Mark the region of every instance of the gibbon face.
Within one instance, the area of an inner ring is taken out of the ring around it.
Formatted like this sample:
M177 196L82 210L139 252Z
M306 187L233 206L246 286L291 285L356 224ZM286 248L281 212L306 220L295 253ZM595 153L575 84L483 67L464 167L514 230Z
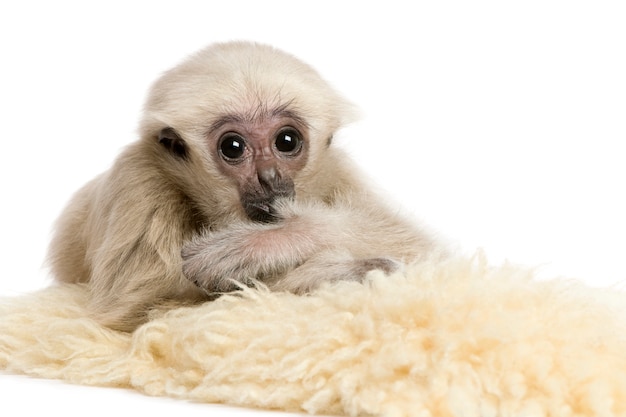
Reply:
M305 135L306 125L302 119L287 110L275 109L272 115L250 121L230 116L220 119L212 126L209 136L209 148L214 147L214 158L221 171L236 182L242 206L247 216L253 221L268 222L275 220L273 205L277 198L293 198L295 194L293 179L306 164L308 153L308 143Z

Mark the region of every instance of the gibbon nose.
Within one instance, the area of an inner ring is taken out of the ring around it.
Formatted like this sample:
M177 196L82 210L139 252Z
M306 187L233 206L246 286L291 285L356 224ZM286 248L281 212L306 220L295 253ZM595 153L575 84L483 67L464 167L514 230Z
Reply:
M277 184L280 180L280 176L275 166L268 166L264 167L260 167L257 171L257 174L259 182L264 189L271 191L275 189Z

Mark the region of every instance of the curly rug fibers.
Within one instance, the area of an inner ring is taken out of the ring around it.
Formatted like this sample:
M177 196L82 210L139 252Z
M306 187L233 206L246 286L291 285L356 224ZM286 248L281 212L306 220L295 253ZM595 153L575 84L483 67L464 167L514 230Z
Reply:
M366 285L345 282L326 287L307 297L247 289L242 296L227 296L201 306L178 309L158 315L131 335L109 330L84 317L85 291L82 286L54 286L29 296L0 300L0 370L85 384L128 387L153 395L164 395L200 401L325 414L399 416L595 416L626 416L626 294L616 291L591 289L575 282L534 280L532 271L513 266L491 267L480 255L473 258L457 257L443 261L423 261L389 277L372 272Z

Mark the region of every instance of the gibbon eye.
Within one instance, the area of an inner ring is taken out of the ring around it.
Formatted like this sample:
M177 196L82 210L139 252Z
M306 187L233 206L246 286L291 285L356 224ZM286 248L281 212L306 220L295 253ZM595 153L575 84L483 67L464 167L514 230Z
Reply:
M302 145L302 141L299 133L295 129L289 128L283 130L279 132L275 140L275 146L278 151L282 153L290 154L294 154L298 152Z
M221 155L227 160L235 160L240 159L244 155L245 147L245 140L240 136L236 134L232 133L227 133L222 139L220 143L219 148Z

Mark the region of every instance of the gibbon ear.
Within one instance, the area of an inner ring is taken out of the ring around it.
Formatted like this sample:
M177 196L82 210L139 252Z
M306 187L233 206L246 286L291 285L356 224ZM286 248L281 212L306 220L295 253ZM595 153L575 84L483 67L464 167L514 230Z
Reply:
M168 127L161 130L158 137L159 143L165 147L170 153L182 159L186 160L188 157L187 144L173 128Z

